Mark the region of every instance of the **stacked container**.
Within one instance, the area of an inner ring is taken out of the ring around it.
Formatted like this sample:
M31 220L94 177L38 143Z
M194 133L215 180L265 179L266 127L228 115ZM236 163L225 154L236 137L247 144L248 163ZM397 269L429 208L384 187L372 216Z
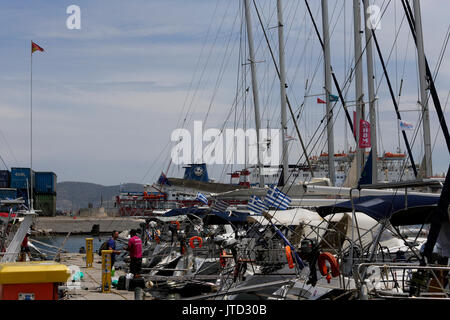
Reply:
M52 172L35 172L34 180L35 210L41 210L40 215L45 216L56 216L56 191L57 175Z
M31 183L32 175L34 177L34 171L29 168L25 168L13 167L11 170L10 187L16 189L17 189L17 196L18 198L22 197L25 202L25 206L29 206L30 187Z

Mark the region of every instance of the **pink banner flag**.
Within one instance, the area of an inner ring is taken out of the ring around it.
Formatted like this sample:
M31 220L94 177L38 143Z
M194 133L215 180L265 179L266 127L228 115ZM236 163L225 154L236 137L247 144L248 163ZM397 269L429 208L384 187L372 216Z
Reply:
M362 119L360 119L360 128L359 143L359 147L362 148L370 148L371 146L370 126L370 124L369 122Z

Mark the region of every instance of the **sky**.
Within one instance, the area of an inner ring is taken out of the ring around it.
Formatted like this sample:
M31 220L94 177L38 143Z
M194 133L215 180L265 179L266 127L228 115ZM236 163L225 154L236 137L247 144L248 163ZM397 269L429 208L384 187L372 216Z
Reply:
M54 171L59 181L79 181L110 185L129 182L152 183L169 168L169 176L182 176L183 167L170 165L171 133L178 128L193 129L193 120L204 121L204 128L243 127L254 127L252 100L250 82L245 27L243 23L241 1L209 0L139 0L121 1L0 0L0 155L8 168L30 166L30 41L38 43L46 51L33 53L33 169L37 171ZM318 153L326 150L324 137L318 139L314 134L323 116L323 106L315 103L316 95L323 93L323 69L320 46L302 0L284 0L284 8L288 93L296 113L301 112L298 122L305 142L312 141L311 151ZM415 48L399 1L378 0L371 3L382 8L381 28L377 33L395 92L402 91L399 105L404 119L417 125L419 114L417 110L417 66ZM329 1L332 57L331 62L348 101L354 101L354 83L344 84L352 63L353 51L352 0ZM279 89L269 51L264 41L254 8L252 14L263 126L279 128ZM426 54L431 68L435 70L449 26L450 1L442 0L421 1ZM377 57L375 62L380 134L380 151L395 151L398 145L395 114ZM434 106L430 103L431 130L434 172L440 174L446 172L450 159L436 116ZM276 2L272 0L256 0L273 49L277 53ZM447 49L443 56L436 83L442 107L446 106L450 81L450 57ZM343 111L336 109L335 136L336 150L343 150L351 141L345 138ZM69 29L66 23L71 14L65 11L71 4L80 7L80 29ZM231 168L214 164L209 172L212 178L222 181ZM419 160L423 155L420 130L413 145L414 157ZM290 161L296 163L300 156L298 140L290 143ZM321 30L320 1L311 0L311 7ZM291 121L288 131L295 135ZM449 112L447 107L445 115L448 122ZM408 132L408 137L413 138L414 132ZM406 149L401 141L401 151Z

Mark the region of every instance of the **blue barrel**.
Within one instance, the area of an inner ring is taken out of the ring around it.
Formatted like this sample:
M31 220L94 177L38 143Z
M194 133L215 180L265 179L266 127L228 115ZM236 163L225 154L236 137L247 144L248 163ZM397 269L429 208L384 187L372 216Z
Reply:
M31 174L35 175L34 174L34 170L33 172L30 168L11 168L11 188L24 189L30 188L29 187L31 183Z
M57 176L55 173L51 172L35 172L35 180L34 178L35 186L35 192L38 193L48 194L52 194L56 193L56 184Z

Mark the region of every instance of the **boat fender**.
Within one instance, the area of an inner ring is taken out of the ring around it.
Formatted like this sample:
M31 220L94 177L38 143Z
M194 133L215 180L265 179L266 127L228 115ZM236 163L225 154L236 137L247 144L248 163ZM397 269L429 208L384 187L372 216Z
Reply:
M326 276L328 283L330 283L331 277L336 277L340 275L339 269L339 265L337 260L332 254L328 252L325 252L320 254L318 258L318 262L319 270L322 276ZM328 262L330 266L331 270L331 276L328 267L326 263L327 262Z
M286 246L285 249L287 259L289 268L291 269L294 268L294 264L293 260L290 246Z
M193 250L195 247L194 240L197 240L198 242L198 247L201 248L202 246L203 241L201 237L197 236L193 236L195 237L191 237L189 241L190 246Z

